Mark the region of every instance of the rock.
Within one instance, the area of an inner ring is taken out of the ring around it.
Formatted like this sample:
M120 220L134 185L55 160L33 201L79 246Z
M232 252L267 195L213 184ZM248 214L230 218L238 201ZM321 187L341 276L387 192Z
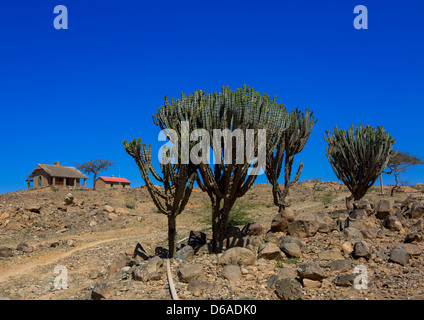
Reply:
M403 227L401 223L396 216L387 216L383 222L383 226L388 229L394 231L401 231Z
M109 212L107 216L108 220L114 221L118 220L119 216L118 218L118 215L112 212Z
M146 264L143 265L138 267L133 268L132 273L133 280L147 282L153 280L161 280L164 272L163 264L164 264L163 260L159 257L155 256L148 260L147 260Z
M262 258L267 260L271 260L275 259L280 260L285 257L284 256L280 249L276 244L272 243L264 243L259 246L258 253L258 258Z
M28 252L32 252L32 249L25 243L19 243L16 249L17 251Z
M101 273L97 270L94 270L90 271L89 275L90 279L94 280L95 279L99 278L101 275Z
M373 239L377 238L378 234L378 231L375 229L368 229L366 230L362 230L361 233L362 233L364 238L367 239Z
M388 216L392 215L392 208L391 204L389 200L380 200L379 204L377 205L376 212L376 217L383 220Z
M276 215L273 219L271 223L271 231L274 232L285 232L290 224L294 221L295 217L295 212L291 209L290 208L286 208L286 209Z
M74 200L74 195L73 197L72 193L68 193L66 197L64 199L65 204L68 205L69 205L73 204Z
M361 231L357 229L352 227L348 227L343 230L343 232L347 239L363 239L363 235Z
M13 256L13 252L10 248L6 248L2 247L4 248L0 248L0 258L8 258Z
M418 219L424 216L424 205L418 202L414 202L412 205L410 210L405 213L405 217L406 216L411 219Z
M365 210L365 211L368 216L373 214L374 212L373 208L372 207L367 199L362 199L353 202L353 206L354 210L357 209L361 210Z
M319 281L307 279L306 278L302 280L303 286L306 288L313 289L320 288L322 285L323 284Z
M408 252L403 248L399 246L395 246L390 253L389 260L389 261L400 264L401 265L405 265L409 262L410 256Z
M423 241L423 237L422 233L418 232L414 232L406 235L404 242L406 243L417 242L421 242Z
M204 271L202 265L196 264L192 265L180 265L177 269L177 275L180 282L187 283L198 280L203 280L204 275Z
M275 287L276 282L279 280L288 278L289 279L296 279L297 275L297 273L296 271L286 267L283 268L277 271L277 273L269 277L268 281L267 282L268 287L274 289Z
M352 254L355 258L361 258L359 257L368 258L370 257L370 253L367 245L362 241L357 241L354 245L354 246Z
M225 265L221 273L223 277L224 278L232 282L235 282L241 279L242 275L240 269L240 267L235 265Z
M321 280L325 278L325 270L319 266L315 263L309 262L307 262L300 265L297 271L299 277L302 279L307 278L305 279L316 280Z
M310 213L300 213L295 219L288 227L288 232L291 236L301 238L306 238L314 236L318 231L321 225L316 216Z
M352 211L351 211L349 215L345 221L345 227L347 228L349 227L354 228L360 231L365 230L371 228L372 225L368 219L368 215L366 211L363 209L356 209Z
M242 230L242 233L252 236L260 236L264 234L265 233L265 229L263 225L259 223L250 223L246 225L245 226Z
M50 245L51 248L54 248L60 246L60 242L58 241L54 241L56 242L52 242Z
M263 242L262 238L258 236L251 236L250 239L249 244L250 244L255 247L259 247Z
M27 206L25 209L28 211L36 213L40 213L41 209L41 206L39 205L29 205L31 206Z
M333 248L331 249L319 252L318 254L318 258L322 260L339 260L344 258L341 254L339 249L337 248Z
M302 291L300 283L296 280L287 278L279 280L278 280L275 285L275 292L279 299L286 300L300 300L302 297Z
M419 246L415 245L416 244L406 243L401 243L403 244L399 244L398 246L406 250L410 255L415 256L419 255L423 252L422 251Z
M341 274L343 275L339 275L335 278L334 283L337 286L348 287L353 286L356 275L351 275Z
M341 260L336 260L329 262L327 266L329 267L332 272L336 271L337 272L345 272L351 269L353 265L352 261L345 259L339 259Z
M280 247L281 251L282 251L289 257L301 258L301 249L299 245L297 243L293 242L285 242L287 243L282 243Z
M187 261L193 258L194 254L194 249L189 245L187 245L178 250L174 255L174 259L179 260Z
M102 207L103 211L107 212L112 213L116 210L115 209L109 205L106 205Z
M278 244L279 240L279 235L273 232L269 231L266 234L264 241L267 242L271 242L277 244Z
M127 266L127 262L128 264L130 260L130 258L124 254L120 254L118 257L113 260L112 261L108 268L108 273L109 277L113 277L117 275L123 267Z
M107 299L111 296L114 291L115 287L111 282L107 281L103 281L96 284L92 290L91 297L92 300L98 300Z
M195 296L197 297L206 292L208 293L212 293L210 292L213 291L213 285L205 281L193 281L188 284L187 289L189 291Z
M90 227L93 227L97 225L97 222L95 221L91 221L89 224Z
M353 251L353 247L350 241L345 241L342 245L342 249L343 253L347 254L351 254Z
M239 247L235 247L228 250L224 252L218 260L218 264L221 265L251 265L254 263L255 259L255 253L250 250L246 248Z

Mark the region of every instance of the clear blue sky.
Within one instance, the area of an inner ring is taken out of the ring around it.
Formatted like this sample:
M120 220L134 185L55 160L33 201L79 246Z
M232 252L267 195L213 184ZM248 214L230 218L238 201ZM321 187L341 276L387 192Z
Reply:
M290 110L296 107L313 109L318 121L304 150L296 158L296 163L303 161L305 166L300 181L319 176L326 180L337 180L325 155L324 131L337 125L343 127L362 124L381 125L397 139L395 148L423 158L424 76L424 2L416 0L393 1L361 0L236 1L226 0L203 1L75 0L2 0L0 4L0 102L1 114L0 137L1 158L0 192L7 192L26 188L25 179L38 163L72 165L96 158L108 159L118 164L105 175L118 174L118 170L136 186L142 185L142 180L133 159L123 149L122 140L140 137L157 149L163 142L157 142L158 129L150 117L163 103L164 95L179 97L181 91L190 93L197 89L220 92L222 85L228 85L234 90L246 83L259 91L274 96ZM368 6L369 30L357 30L353 28L354 7L360 4ZM69 17L69 30L56 30L53 26L55 5L67 5ZM409 169L403 178L411 183L424 182L424 166ZM384 182L393 183L393 178L385 175ZM265 182L265 176L260 176L256 182Z

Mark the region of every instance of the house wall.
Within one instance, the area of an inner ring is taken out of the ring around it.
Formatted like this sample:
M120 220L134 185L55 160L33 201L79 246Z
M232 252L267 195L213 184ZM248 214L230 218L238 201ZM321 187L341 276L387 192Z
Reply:
M33 181L33 189L46 187L50 185L52 181L51 177L43 170L38 170L34 172ZM41 180L41 185L39 184L39 180Z
M119 184L118 182L114 182L112 188L110 182L106 182L99 178L99 179L96 180L96 188L97 190L106 189L117 189L119 188ZM121 182L121 188L130 189L130 184Z

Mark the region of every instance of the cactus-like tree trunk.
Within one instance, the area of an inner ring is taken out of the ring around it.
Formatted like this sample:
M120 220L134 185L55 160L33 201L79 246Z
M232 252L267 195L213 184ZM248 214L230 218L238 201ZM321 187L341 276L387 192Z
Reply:
M153 167L151 159L152 148L150 144L147 150L145 143L141 147L141 139L135 139L128 143L124 140L124 146L127 153L133 157L137 164L142 177L146 184L149 193L154 203L160 212L168 216L168 243L169 257L173 257L176 250L176 219L178 215L182 213L188 201L192 191L193 185L197 177L197 173L190 165L177 163L175 164L161 162L162 176L157 173ZM150 174L158 181L163 184L163 190L157 188L151 180ZM170 150L164 150L164 155L170 156Z
M299 180L303 167L303 163L300 163L298 170L294 178L290 181L294 158L296 154L302 151L311 133L313 126L316 122L310 110L306 109L305 114L301 113L297 107L290 115L286 114L280 121L280 125L278 130L278 134L268 141L269 145L275 144L275 150L267 154L266 168L265 173L272 187L274 203L278 207L280 212L284 210L286 206L286 198L290 188ZM284 165L284 185L277 183Z

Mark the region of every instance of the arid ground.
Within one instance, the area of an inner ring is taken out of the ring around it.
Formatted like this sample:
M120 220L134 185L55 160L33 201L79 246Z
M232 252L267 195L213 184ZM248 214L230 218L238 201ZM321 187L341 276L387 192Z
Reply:
M350 225L346 225L350 211L346 210L345 198L349 193L341 183L331 182L306 181L295 185L289 192L290 208L307 229L312 216L320 217L319 229L307 235L288 230L267 233L279 209L274 206L270 185L254 185L244 197L237 200L230 219L231 224L241 228L248 223L255 222L256 229L247 236L243 235L243 246L253 254L254 260L250 262L241 259L234 265L224 262L226 251L219 255L209 253L204 247L193 255L191 247L177 258L171 260L171 267L177 293L180 299L252 299L256 300L277 299L393 299L424 299L422 223L422 186L403 187L390 197L390 186L385 186L383 195L375 185L364 198L368 200L361 208L367 212L367 216L355 216ZM24 190L0 195L0 299L7 299L171 299L165 265L157 257L146 260L139 256L133 258L133 252L138 242L148 256L153 258L156 246L167 247L167 218L157 210L144 187L124 190L57 189ZM190 231L200 231L210 237L211 217L210 201L206 194L195 188L186 209L177 219L177 240L183 240L179 245L186 244ZM55 266L65 266L68 273L68 289L55 289ZM367 274L367 287L357 289L354 284L355 266L365 266ZM389 200L391 206L388 215L394 219L378 216L380 200ZM296 297L290 296L294 289L285 289L281 286L294 284L279 281L286 278L295 280ZM294 254L284 245L285 238L297 243ZM240 235L238 229L232 228L234 240ZM306 268L310 268L313 272L301 272Z

